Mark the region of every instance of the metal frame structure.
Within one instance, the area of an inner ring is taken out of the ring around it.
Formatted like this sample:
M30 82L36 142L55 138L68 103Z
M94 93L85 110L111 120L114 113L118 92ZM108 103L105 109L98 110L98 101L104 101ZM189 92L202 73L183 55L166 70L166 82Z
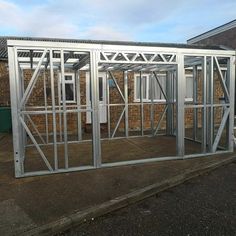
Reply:
M157 161L190 158L228 152L232 152L234 147L234 138L233 134L234 118L235 51L195 48L187 48L144 46L95 43L78 43L20 40L8 40L8 50L11 96L15 173L15 177L22 177L80 170ZM99 70L107 72L107 97L108 135L106 139L125 138L131 137L129 133L129 106L134 105L140 106L141 136L145 136L144 131L144 106L142 90L142 72L151 73L152 81L156 80L167 102L161 104L164 108L159 120L155 120L153 108L155 104L151 90L151 115L151 136L156 136L165 116L166 118L166 134L176 136L176 156L160 157L111 163L103 163L101 152L101 132L99 118L99 91L98 74ZM68 161L68 146L69 142L78 143L90 140L82 140L81 129L81 114L90 111L92 120L92 134L93 164L86 166L70 167ZM188 108L193 110L193 130L191 140L201 143L201 153L185 155L185 112ZM26 172L24 167L25 155L25 149L30 145L36 148L45 164L46 170ZM64 74L66 70L74 71L76 80L77 104L68 106L65 100L65 87ZM89 108L80 101L80 91L79 74L80 70L90 71L91 100L92 106ZM128 94L128 75L131 71L140 73L140 103L129 103ZM28 102L38 78L42 73L44 77L44 104L40 106L29 106ZM67 117L70 112L78 115L78 137L73 141L68 141ZM194 79L193 88L194 94L192 104L185 101L185 69L190 69ZM110 104L108 78L112 79L121 97L123 102L119 104ZM112 106L123 107L115 129L111 131L110 120L110 110ZM215 73L218 77L224 96L224 103L214 101L214 83ZM31 118L32 115L45 115L45 132L44 136L40 133ZM55 86L54 79L56 70L59 70L62 77L62 93L58 91L58 98L55 97ZM124 88L122 92L112 71L123 71ZM222 107L223 111L221 122L216 129L214 122L214 110ZM44 144L53 146L53 162L49 160L41 148ZM58 166L58 145L64 145L64 168ZM167 73L166 89L162 88L159 82L157 72ZM23 69L31 69L33 73L29 83L25 85ZM45 81L46 73L51 84L50 97L50 104L48 104ZM122 118L125 124L124 136L117 137L116 133ZM219 145L223 132L226 132L227 145L222 149ZM202 95L199 99L197 79L201 73ZM51 134L48 128L48 116L52 116L53 125ZM198 141L199 123L201 127L201 139ZM198 115L199 110L201 114L201 122ZM31 143L26 142L30 139Z

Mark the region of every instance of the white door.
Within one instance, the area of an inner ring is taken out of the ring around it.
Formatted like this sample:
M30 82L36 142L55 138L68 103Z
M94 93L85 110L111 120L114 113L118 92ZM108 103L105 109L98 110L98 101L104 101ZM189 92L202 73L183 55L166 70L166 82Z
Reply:
M107 123L107 117L106 98L106 72L100 72L98 73L99 85L99 105L100 119L100 123ZM88 108L91 108L91 104L90 87L90 74L88 71L86 74L86 103ZM91 112L87 112L86 115L86 123L91 124Z

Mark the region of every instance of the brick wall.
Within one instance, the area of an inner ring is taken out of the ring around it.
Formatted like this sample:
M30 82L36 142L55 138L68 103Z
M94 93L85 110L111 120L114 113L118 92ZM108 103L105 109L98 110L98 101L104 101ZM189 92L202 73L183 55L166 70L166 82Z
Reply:
M9 75L6 62L0 62L0 75L1 81L0 86L0 105L5 106L10 104ZM40 74L34 88L33 92L28 101L27 106L45 106L44 95L44 78L43 74ZM132 130L140 129L141 119L141 112L140 105L131 105L129 108L129 128ZM76 134L77 130L77 113L67 113L67 128L69 134ZM111 129L114 129L116 125L123 108L123 106L110 106L110 115ZM81 101L81 105L86 105L86 73L81 70L80 75ZM45 132L45 127L46 115L31 115L31 118L34 122L38 130L43 133ZM151 129L151 105L145 104L144 102L144 129ZM128 73L128 81L129 103L134 103L134 73ZM123 103L123 101L119 93L116 88L110 88L110 104ZM49 111L52 104L51 97L51 83L49 79L49 71L46 71L45 76L46 80L47 101L48 109ZM193 122L193 109L186 109L185 114L185 127L191 127ZM154 114L155 126L164 108L164 105L156 104L154 106ZM114 75L123 94L124 90L123 72L114 72ZM86 124L86 112L81 113L82 123L82 128L84 132L91 132L91 125ZM55 71L54 76L55 79L54 86L56 101L56 105L59 105L58 94L59 91L58 86L58 71ZM218 99L223 93L218 80L216 80L215 85L216 97L214 101L218 103ZM24 70L24 85L26 89L33 73L29 70ZM61 128L63 132L63 115L56 114L57 133L60 131L59 122L61 119ZM53 119L52 115L48 115L48 128L49 133L53 132ZM202 98L201 83L202 79L199 75L198 100L200 103ZM123 118L118 130L124 130L124 120ZM166 120L163 118L162 128L165 128ZM198 114L199 122L201 121L201 113L199 110ZM220 119L220 111L216 115L217 119ZM31 130L34 132L32 125L29 124Z
M0 106L10 106L10 89L9 80L8 63L5 61L0 61Z

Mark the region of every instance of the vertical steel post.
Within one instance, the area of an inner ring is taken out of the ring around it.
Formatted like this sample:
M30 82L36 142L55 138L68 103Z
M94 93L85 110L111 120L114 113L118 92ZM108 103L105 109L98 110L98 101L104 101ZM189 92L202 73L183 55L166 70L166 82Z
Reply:
M44 98L45 114L45 127L46 137L46 141L47 145L49 143L48 128L48 121L47 106L47 96L46 85L46 81L45 68L43 72L43 76L44 92Z
M109 74L110 73L106 72L106 86L107 86L106 90L107 106L107 117L108 133L108 138L111 138L111 133L110 118L110 93L109 78Z
M20 88L19 87L20 94L20 98L22 98L24 93L25 88L24 83L24 75L23 71L20 66L18 62L18 67L20 83L19 82ZM27 137L25 129L24 130L23 125L21 129L22 133L22 159L25 159L25 149L27 141ZM24 122L25 120L25 115L23 114L22 114ZM23 105L22 109L26 110L25 109L25 105Z
M15 50L15 57L16 73L16 77L18 89L18 94L17 92L18 97L18 101L19 101L18 105L19 107L18 112L20 112L19 110L25 110L25 102L21 107L20 105L20 101L21 101L24 94L22 84L21 71L20 66L18 60L17 50ZM25 156L24 158L25 152L24 138L26 134L25 135L25 130L21 123L20 122L19 132L20 138L21 136L20 142L20 146L21 160L23 163ZM19 119L21 116L24 121L25 117L24 114L21 114L19 113Z
M56 120L56 116L55 99L54 82L54 78L53 61L53 52L51 49L49 54L50 62L50 72L51 88L51 92L52 106L53 124L53 141L54 159L54 166L55 170L58 170L58 160L57 143L57 135Z
M61 78L58 78L57 85L58 83L58 107L59 115L58 113L59 117L59 132L60 142L62 142L62 111L61 106L62 100L61 96L62 90L62 76L60 73Z
M198 94L198 70L197 70L198 68L196 64L193 68L193 104L195 105L197 104ZM193 140L197 140L198 130L198 108L193 108Z
M62 93L63 111L63 126L64 144L64 150L65 166L66 170L68 167L68 138L67 127L67 123L66 102L66 98L65 81L64 63L64 52L65 51L61 50L61 71L62 89Z
M143 103L143 82L142 73L140 70L140 96L141 108L140 106L141 112L140 110L141 114L141 136L145 135L144 134L144 126L143 128L144 124L144 118Z
M231 56L228 60L227 69L227 85L230 97L229 95L229 99L230 107L228 130L228 150L231 152L235 151L234 150L234 116L235 110L234 112L235 104L235 58L236 60L235 56Z
M75 73L76 89L77 104L77 108L78 110L81 109L81 101L80 84L80 77L79 70L76 70ZM78 137L78 141L81 141L82 139L82 130L81 115L81 111L77 111L77 127Z
M206 112L206 102L207 88L206 84L207 80L207 67L206 56L203 57L202 68L203 79L202 84L202 101L203 105L202 112L202 153L206 153L206 133L206 125L207 121Z
M150 113L151 125L151 132L153 137L154 135L154 77L153 73L151 73L149 79L151 83L150 89L151 105Z
M94 166L98 168L101 166L101 161L102 163L101 156L101 150L100 129L100 125L99 104L99 88L98 71L98 67L99 51L93 50L90 54L90 71L91 77L90 75L91 83L91 93L92 113L92 119L93 139L93 156Z
M166 122L166 134L168 135L172 135L173 127L173 104L172 106L173 98L173 91L172 84L173 86L172 79L172 73L169 71L167 71L166 74L166 87L167 105Z
M210 106L207 111L207 138L208 152L212 152L213 139L214 133L214 128L213 109L213 89L214 83L213 85L214 73L213 62L213 58L212 56L207 58L209 59L209 60L207 64L207 77L206 75L207 81L206 80L207 90L207 104L211 105Z
M19 84L18 77L18 76L15 69L16 69L17 65L17 53L15 48L13 47L8 47L8 53L9 69L10 83L11 103L12 124L13 137L14 157L15 173L15 177L21 177L24 173L24 167L22 157L21 148L20 148L22 136L21 138L20 134L20 130L21 126L19 118L20 115L18 110L19 108L19 98L18 96L19 90L18 82Z
M129 127L128 112L128 72L126 71L123 72L124 82L124 89L125 105L125 136L128 137L129 135Z
M171 89L172 93L172 112L173 110L172 119L172 132L171 130L172 135L176 135L177 118L176 107L177 102L176 104L177 83L177 71L173 71L171 72L171 76L172 80L171 78L172 90Z
M176 145L177 155L181 157L183 157L185 151L184 140L185 126L184 128L185 120L185 108L184 110L185 103L184 105L185 99L185 83L186 85L184 66L184 55L183 55L179 53L178 55L178 59L177 78L177 94L176 98L177 102L177 128Z

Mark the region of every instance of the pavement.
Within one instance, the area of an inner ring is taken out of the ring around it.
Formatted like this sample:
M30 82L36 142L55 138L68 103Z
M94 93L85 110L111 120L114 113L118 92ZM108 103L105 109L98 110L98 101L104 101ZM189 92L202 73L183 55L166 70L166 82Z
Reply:
M15 179L14 175L13 156L11 136L7 135L0 140L0 235L54 235L80 224L88 220L105 214L156 194L179 184L187 180L229 163L236 160L235 153L174 161L167 161L143 164L109 168L52 175Z
M224 236L236 236L236 171L236 161L227 165L221 167L211 172L190 180L182 184L167 190L157 195L144 200L127 207L90 221L64 232L63 236L92 236L96 235L103 236L117 235L134 236L174 236L178 235L189 236Z

